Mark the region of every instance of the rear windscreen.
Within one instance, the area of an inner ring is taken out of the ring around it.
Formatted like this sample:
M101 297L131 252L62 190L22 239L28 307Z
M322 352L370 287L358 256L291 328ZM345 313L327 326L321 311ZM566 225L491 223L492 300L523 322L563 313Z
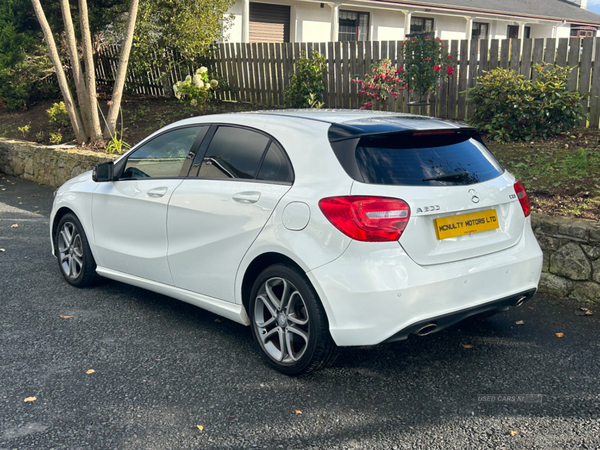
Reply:
M470 134L415 135L402 133L395 133L391 135L362 137L359 141L355 151L357 165L366 183L376 184L417 186L422 185L442 186L447 185L468 185L489 180L502 174L504 169L484 145Z

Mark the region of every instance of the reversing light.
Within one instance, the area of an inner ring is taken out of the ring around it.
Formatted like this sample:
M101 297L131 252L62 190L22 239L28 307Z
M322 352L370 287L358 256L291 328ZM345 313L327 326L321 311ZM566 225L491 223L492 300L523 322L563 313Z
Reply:
M319 207L327 219L344 234L356 240L372 242L395 241L399 239L410 219L410 208L408 204L400 199L385 197L361 196L344 196L340 197L331 197L320 200Z
M517 180L514 185L514 189L521 206L524 213L525 217L529 216L531 213L531 206L529 197L521 181Z

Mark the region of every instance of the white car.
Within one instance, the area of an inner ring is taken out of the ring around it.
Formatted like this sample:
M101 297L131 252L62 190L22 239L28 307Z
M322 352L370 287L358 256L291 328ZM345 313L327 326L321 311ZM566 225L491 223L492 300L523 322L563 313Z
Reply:
M333 359L339 346L372 345L435 332L472 315L499 312L528 300L536 291L542 267L542 254L531 228L529 197L520 182L502 168L471 127L420 116L359 111L294 110L202 116L183 120L157 131L115 162L102 164L66 183L56 193L51 216L52 248L66 281L79 288L91 284L98 275L151 290L190 303L250 327L268 362L282 373L296 376L322 367Z

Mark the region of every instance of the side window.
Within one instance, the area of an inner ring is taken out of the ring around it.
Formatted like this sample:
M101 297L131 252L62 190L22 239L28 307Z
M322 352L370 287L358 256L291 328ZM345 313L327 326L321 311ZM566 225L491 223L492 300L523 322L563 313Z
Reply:
M290 166L288 161L280 147L276 143L272 142L269 147L257 176L257 179L262 180L281 182L292 182L292 175Z
M199 126L182 128L167 132L145 144L128 157L121 179L137 179L150 177L157 178L165 178L182 176L182 169L187 161L193 160L195 148L194 144L200 133L205 134L208 127Z
M198 176L212 178L233 178L252 179L256 176L260 162L270 140L267 136L254 131L236 127L220 126L215 133L204 157Z

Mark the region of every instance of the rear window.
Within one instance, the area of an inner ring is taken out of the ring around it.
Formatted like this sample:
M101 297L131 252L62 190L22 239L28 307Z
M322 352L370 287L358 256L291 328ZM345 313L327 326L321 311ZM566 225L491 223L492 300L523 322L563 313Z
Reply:
M486 181L501 175L505 170L473 133L442 134L416 133L412 134L402 133L387 134L383 136L367 136L359 139L355 151L356 164L364 182L374 184L419 186L428 185L436 186L455 185L468 185Z

